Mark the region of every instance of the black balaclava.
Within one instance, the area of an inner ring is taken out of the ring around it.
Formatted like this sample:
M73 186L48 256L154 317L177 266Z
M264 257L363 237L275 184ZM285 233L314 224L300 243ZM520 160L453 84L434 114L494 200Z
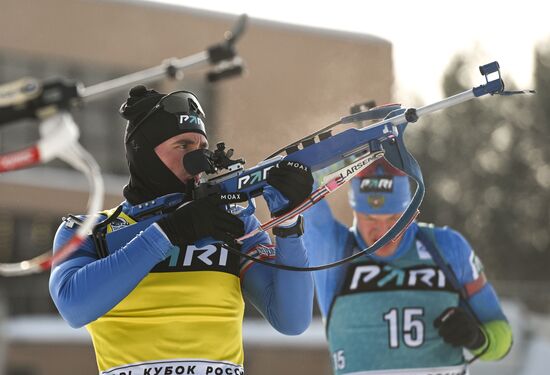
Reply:
M173 114L161 110L152 110L165 95L152 90L147 90L145 86L139 85L130 90L129 97L121 107L120 113L128 122L126 129L125 141L126 157L128 163L130 175L129 183L124 187L123 194L127 201L133 205L145 202L170 193L183 192L187 190L186 184L180 181L160 159L154 151L155 147L173 136L188 132L196 132L207 136L203 130L183 125L178 122L178 117ZM181 114L188 114L188 109L182 109ZM133 131L137 124L137 131Z

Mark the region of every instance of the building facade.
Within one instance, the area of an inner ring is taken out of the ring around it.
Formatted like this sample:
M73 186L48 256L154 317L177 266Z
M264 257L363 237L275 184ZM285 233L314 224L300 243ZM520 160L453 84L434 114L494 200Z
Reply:
M237 48L247 67L244 76L213 84L206 83L203 70L189 73L180 81L163 80L151 85L161 91L188 89L197 93L206 111L210 145L222 141L251 167L279 148L337 120L348 112L351 104L368 100L385 103L390 101L393 80L391 43L377 37L250 19L247 29ZM157 65L167 58L189 56L219 42L236 20L235 16L143 2L51 0L23 2L15 0L3 0L0 15L0 83L7 83L26 76L42 79L58 76L79 80L86 86ZM0 262L11 262L29 258L49 248L60 219L68 213L81 213L86 209L87 191L83 178L58 161L44 167L0 175ZM97 159L105 175L107 192L105 207L113 207L122 200L121 189L127 179L123 146L124 122L118 115L118 107L126 99L127 88L76 109L73 114L81 130L81 142ZM94 373L93 353L88 342L77 344L59 342L52 353L51 345L16 340L8 345L8 367L30 374L60 374L53 360L40 362L35 359L57 357L64 346L71 351L70 357L92 356L80 362L79 373ZM21 315L57 314L47 291L47 273L23 278L1 280L8 316L13 320ZM35 141L38 136L36 122L25 121L0 128L0 153L12 151ZM296 361L324 367L329 374L328 357L322 348L314 348L294 357ZM331 198L336 207L336 216L348 223L352 220L345 203L346 195L344 191ZM252 346L246 355L251 369L271 352L279 356L274 348L265 348L255 354ZM259 207L259 217L267 219L265 207ZM306 373L301 363L298 373ZM316 359L303 362L304 356ZM293 373L289 363L286 373ZM281 367L271 366L274 372Z

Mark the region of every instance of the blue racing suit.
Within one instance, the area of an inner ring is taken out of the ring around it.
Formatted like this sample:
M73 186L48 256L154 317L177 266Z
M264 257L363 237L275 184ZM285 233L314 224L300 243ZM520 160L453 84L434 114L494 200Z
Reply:
M284 271L253 263L230 252L219 244L182 249L173 245L155 222L157 218L136 220L128 214L132 207L124 201L122 214L106 228L110 254L100 259L91 238L87 238L83 245L67 259L53 267L50 279L50 293L63 318L73 327L86 326L92 337L99 369L102 374L126 375L167 373L222 374L243 374L242 322L244 309L243 294L255 306L274 328L283 333L293 335L303 332L310 323L313 299L313 281L310 273ZM244 241L241 251L264 260L302 267L308 265L308 258L301 237L276 238L276 245L272 245L269 236L263 232ZM74 234L76 227L64 222L58 229L54 242L54 252ZM254 215L244 218L246 234L260 225Z
M437 247L467 293L467 302L481 323L489 345L483 348L482 359L496 359L505 355L511 344L511 332L491 284L486 281L481 263L467 242L459 233L448 228L431 227L413 222L405 232L394 254L387 257L363 256L348 264L314 273L315 288L320 309L324 318L335 374L366 374L372 372L378 374L429 374L436 373L461 374L464 369L463 349L446 344L433 326L433 322L446 308L464 304L444 273L432 259L424 244L417 239L417 231L428 230ZM306 212L304 240L312 265L324 264L342 259L368 247L355 227L348 228L334 219L327 203L322 201Z

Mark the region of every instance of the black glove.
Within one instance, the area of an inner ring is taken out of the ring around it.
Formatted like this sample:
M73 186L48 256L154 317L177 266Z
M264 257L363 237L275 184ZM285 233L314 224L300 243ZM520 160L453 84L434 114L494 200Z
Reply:
M301 203L311 194L314 180L309 167L294 161L282 161L276 166L270 169L267 173L266 182L280 192L289 202L288 207L272 213L273 216L279 216L292 210Z
M243 221L223 209L220 205L225 204L242 202L244 199L236 198L223 198L219 196L212 196L188 202L179 207L172 213L162 218L157 222L169 239L175 245L184 247L193 243L202 238L210 236L231 245L236 245L235 239L243 235L245 230ZM233 194L234 197L239 194Z
M450 307L443 312L439 317L434 320L434 326L445 342L456 347L460 346L472 350L478 349L485 345L486 341L486 337L474 317L462 308L458 307Z

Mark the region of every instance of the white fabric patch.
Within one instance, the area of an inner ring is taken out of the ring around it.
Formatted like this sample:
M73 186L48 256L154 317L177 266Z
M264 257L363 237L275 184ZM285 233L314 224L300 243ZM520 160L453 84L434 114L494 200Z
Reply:
M181 374L185 374L208 375L206 374L240 375L244 375L243 367L229 362L204 360L198 359L175 359L163 361L150 361L119 366L100 373L103 375L162 375L169 374L174 375Z
M480 259L474 254L473 250L469 257L469 262L472 270L473 280L477 280L480 274L483 270L483 266Z
M427 250L425 246L421 241L417 240L416 243L417 255L418 253L419 259L423 260L430 259L432 258L430 254Z

